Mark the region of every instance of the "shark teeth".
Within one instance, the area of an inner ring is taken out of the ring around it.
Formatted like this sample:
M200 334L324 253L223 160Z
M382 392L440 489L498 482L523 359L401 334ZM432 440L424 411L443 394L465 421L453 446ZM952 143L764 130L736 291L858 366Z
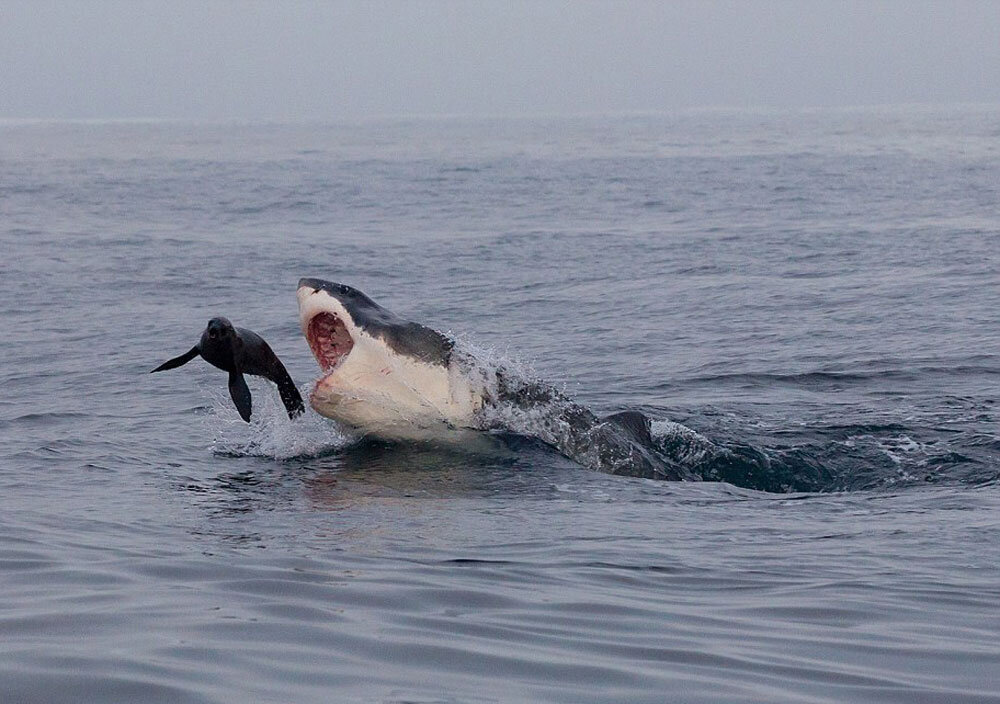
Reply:
M337 367L350 352L354 345L353 341L346 327L339 317L332 313L326 312L321 312L311 318L308 324L307 337L311 350L324 373L328 373Z

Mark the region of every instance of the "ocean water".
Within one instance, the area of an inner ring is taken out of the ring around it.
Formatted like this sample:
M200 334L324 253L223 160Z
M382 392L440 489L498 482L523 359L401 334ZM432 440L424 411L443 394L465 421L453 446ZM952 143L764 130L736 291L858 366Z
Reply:
M0 701L32 702L997 702L1000 690L1000 108L711 113L616 118L376 121L360 124L0 123ZM301 275L350 283L392 310L550 381L597 413L641 409L665 437L682 431L787 462L781 482L722 472L718 481L668 482L612 476L584 469L525 433L454 445L362 442L314 413L289 422L271 385L254 381L255 422L243 425L226 396L225 375L201 361L152 377L148 370L193 345L209 317L224 315L266 337L304 392L319 371L298 328L294 286Z

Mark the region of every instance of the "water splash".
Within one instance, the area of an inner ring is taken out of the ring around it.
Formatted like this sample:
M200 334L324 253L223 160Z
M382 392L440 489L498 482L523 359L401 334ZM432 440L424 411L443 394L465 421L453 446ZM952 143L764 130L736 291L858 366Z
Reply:
M652 438L661 452L669 452L679 461L687 465L693 466L706 460L719 450L716 444L700 433L679 423L663 419L655 419L650 422L650 432Z
M272 386L258 383L253 389L254 409L250 424L246 424L239 416L227 394L222 391L209 391L212 401L210 412L205 418L205 423L214 435L212 451L220 455L269 457L278 460L320 456L346 447L356 442L357 438L341 426L314 413L306 413L294 419L290 418ZM301 390L304 399L311 391L311 384Z
M639 414L640 424L636 425L598 416L587 407L574 401L560 389L540 379L529 364L507 358L495 351L461 340L453 351L454 366L478 387L485 401L476 419L480 430L497 430L533 437L555 448L584 467L612 474L663 479L692 479L683 466L665 457L656 456L649 435L647 419Z
M480 429L505 431L539 439L585 467L610 474L659 479L724 481L743 487L775 492L824 490L831 487L830 471L804 453L769 451L746 444L717 442L679 423L664 419L651 418L637 411L628 411L601 417L585 406L574 401L564 392L539 378L530 364L506 358L496 351L462 340L455 348L457 367L479 384L486 402L478 417Z

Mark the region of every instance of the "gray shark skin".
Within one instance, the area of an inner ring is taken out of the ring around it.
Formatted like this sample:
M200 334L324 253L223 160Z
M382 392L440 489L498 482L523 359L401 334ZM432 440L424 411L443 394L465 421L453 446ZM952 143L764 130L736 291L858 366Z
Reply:
M486 397L486 403L492 407L504 406L513 407L530 415L532 434L579 464L597 471L624 476L675 481L689 481L701 479L682 464L661 453L651 434L651 420L641 412L632 410L615 413L601 417L543 381L526 379L497 370L496 385Z

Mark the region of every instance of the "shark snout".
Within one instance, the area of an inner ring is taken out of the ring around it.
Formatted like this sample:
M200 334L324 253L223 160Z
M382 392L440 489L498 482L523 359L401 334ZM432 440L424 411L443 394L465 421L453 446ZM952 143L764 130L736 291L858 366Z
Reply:
M326 282L320 279L305 277L307 278L301 278L298 283L298 290L302 292L302 289L308 289L310 294L322 289Z

